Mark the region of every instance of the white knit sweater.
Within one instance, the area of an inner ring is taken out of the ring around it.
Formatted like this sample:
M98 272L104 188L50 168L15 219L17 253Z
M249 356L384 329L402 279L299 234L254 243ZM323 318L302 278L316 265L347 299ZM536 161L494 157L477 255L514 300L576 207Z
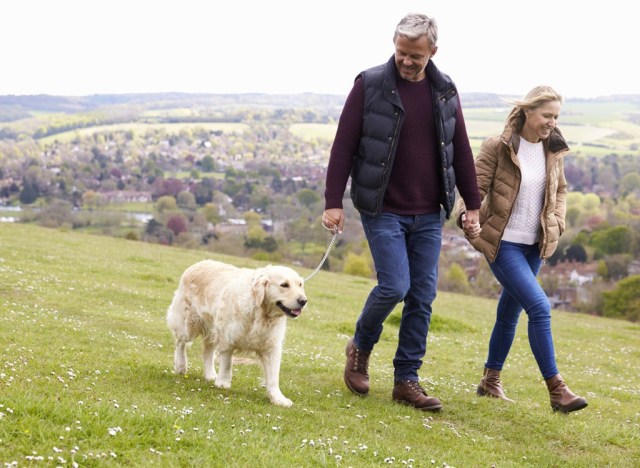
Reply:
M519 191L513 206L512 212L503 235L502 239L511 242L530 245L538 242L541 228L540 217L544 202L546 167L546 161L542 142L532 143L521 137L517 156L522 177Z

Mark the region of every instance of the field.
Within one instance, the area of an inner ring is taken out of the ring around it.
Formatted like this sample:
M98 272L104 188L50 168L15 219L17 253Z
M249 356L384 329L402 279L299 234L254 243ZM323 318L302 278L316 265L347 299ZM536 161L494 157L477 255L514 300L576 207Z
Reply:
M628 120L629 115L637 114L638 110L634 105L617 102L570 102L565 103L558 125L568 142L572 152L590 156L602 156L613 153L622 154L637 154L640 147L640 126ZM509 108L471 107L463 110L468 133L474 153L478 150L483 140L489 136L501 133ZM317 139L333 140L337 128L337 124L293 124L290 130L295 134L308 140Z
M321 270L306 286L309 304L299 319L289 321L281 377L282 392L295 402L290 410L270 405L260 384L261 370L252 362L235 365L232 389L223 391L203 380L199 341L190 349L191 369L186 377L172 374L172 340L163 318L183 269L202 258L202 252L17 224L1 224L0 231L0 461L3 466L342 466L365 467L391 464L405 466L591 466L633 467L640 461L640 326L626 322L554 311L553 329L559 366L570 387L590 401L586 410L567 415L554 414L528 345L524 315L503 378L507 394L517 402L512 404L475 396L475 387L480 377L495 306L492 300L440 292L436 301L426 360L421 371L423 387L444 401L441 413L424 413L393 403L390 398L399 310L390 317L371 360L372 391L366 400L350 394L343 383L344 347L372 281ZM214 256L239 266L259 266L245 258Z
M242 133L249 127L245 124L237 123L219 123L197 122L193 123L187 122L185 123L127 123L121 124L93 126L60 133L39 139L40 143L46 145L55 141L64 142L68 142L80 137L97 133L124 131L130 131L136 134L143 134L150 130L163 130L168 133L178 133L182 130L186 129L203 128L210 131L217 131Z

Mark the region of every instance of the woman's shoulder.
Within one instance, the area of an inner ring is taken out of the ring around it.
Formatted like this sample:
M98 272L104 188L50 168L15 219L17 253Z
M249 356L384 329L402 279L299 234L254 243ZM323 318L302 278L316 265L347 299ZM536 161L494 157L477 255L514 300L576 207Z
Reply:
M501 145L502 140L500 135L494 135L486 138L482 143L480 149L481 152L486 152L495 153Z

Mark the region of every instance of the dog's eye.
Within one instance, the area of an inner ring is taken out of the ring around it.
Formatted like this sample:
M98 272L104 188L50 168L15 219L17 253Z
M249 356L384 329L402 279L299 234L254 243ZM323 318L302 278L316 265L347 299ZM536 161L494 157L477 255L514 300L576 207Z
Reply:
M284 288L289 288L289 283L287 282L285 282L281 284L281 287Z

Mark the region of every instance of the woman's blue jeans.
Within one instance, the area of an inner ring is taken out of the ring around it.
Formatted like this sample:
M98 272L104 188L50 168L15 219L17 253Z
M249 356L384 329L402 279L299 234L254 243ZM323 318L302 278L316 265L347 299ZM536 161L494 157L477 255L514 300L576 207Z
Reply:
M371 351L379 339L383 329L383 323L399 302L404 301L396 353L393 361L395 380L418 380L418 371L422 364L422 359L426 352L426 344L432 310L432 303L436 295L439 256L441 247L442 225L440 214L407 216L384 213L376 218L361 214L362 224L375 265L378 283L369 294L356 324L354 340L357 347L365 351Z
M538 245L528 245L502 241L495 261L489 265L493 273L503 288L498 304L496 321L490 339L488 357L485 367L498 370L502 370L514 339L520 314L524 308L528 316L528 335L530 346L544 379L558 375L555 358L551 327L551 310L548 298L536 278L542 262Z

